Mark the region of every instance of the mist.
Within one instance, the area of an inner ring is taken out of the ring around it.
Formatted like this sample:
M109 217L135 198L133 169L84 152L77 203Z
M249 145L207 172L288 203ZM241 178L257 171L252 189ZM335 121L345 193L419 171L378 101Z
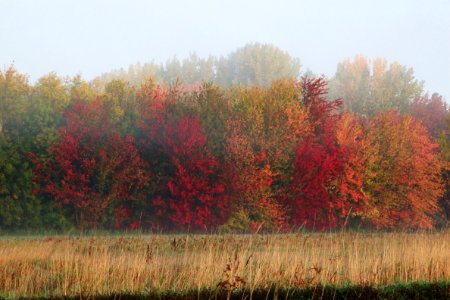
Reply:
M424 91L440 93L447 100L450 96L450 37L448 33L450 4L446 1L394 1L370 1L362 3L358 1L247 1L208 2L200 1L160 1L156 2L138 1L71 1L58 2L48 1L2 1L0 13L0 34L2 38L2 48L0 52L0 62L4 68L13 64L33 81L45 74L55 72L63 77L81 74L84 79L91 80L114 69L126 68L138 62L145 64L153 61L157 64L164 63L175 56L182 61L194 52L201 58L225 56L248 43L271 43L301 61L302 70L331 77L335 74L337 64L348 58L352 58L360 54L372 59L379 57L413 68L416 78L425 81Z

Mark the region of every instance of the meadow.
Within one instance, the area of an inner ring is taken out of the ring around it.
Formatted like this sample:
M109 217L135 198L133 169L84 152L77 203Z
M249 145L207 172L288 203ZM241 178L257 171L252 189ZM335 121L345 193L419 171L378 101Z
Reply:
M393 286L400 284L421 284L427 288L437 283L434 293L443 299L450 296L450 231L439 232L389 233L340 232L336 233L300 233L265 235L192 235L188 234L172 235L147 234L115 236L108 235L31 237L5 236L0 239L0 296L5 298L34 297L52 298L59 297L77 298L130 296L135 295L150 295L174 299L179 294L191 299L202 298L277 298L277 289L285 298L289 298L289 291L311 291L319 300L330 287L335 288L332 299L340 299L335 291L347 287L369 289ZM359 292L357 299L370 299ZM433 289L425 293L429 296Z

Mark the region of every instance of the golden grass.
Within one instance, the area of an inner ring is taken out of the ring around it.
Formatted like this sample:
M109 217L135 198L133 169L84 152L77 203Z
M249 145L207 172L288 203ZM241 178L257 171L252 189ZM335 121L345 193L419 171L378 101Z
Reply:
M360 284L383 285L403 281L423 281L450 280L450 231L435 233L375 233L371 234L355 233L298 234L253 236L235 235L208 236L198 235L152 235L113 237L93 237L79 238L53 237L36 239L26 238L10 238L0 240L0 295L12 297L43 295L47 296L76 295L108 295L121 292L182 291L219 287L229 289L245 287L250 290L277 286L298 287L320 284Z

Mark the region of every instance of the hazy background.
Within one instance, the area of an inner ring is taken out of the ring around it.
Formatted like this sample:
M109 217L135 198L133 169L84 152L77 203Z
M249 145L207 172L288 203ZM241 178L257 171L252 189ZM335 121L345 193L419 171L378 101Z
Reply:
M345 58L362 54L372 59L379 56L413 68L417 79L426 81L425 90L441 93L449 101L450 94L450 1L443 0L425 1L286 1L160 1L36 1L0 0L0 65L3 70L13 63L20 71L29 74L31 81L53 70L62 76L80 74L89 80L103 73L138 62L163 62L175 55L181 59L195 51L199 56L224 55L250 42L271 43L301 59L302 71L309 69L316 73L331 76L335 73L337 64Z

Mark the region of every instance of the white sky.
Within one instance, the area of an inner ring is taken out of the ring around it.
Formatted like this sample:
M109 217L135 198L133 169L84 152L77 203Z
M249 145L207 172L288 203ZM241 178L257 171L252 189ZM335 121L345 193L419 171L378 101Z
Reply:
M151 1L49 0L0 0L0 67L4 69L13 63L23 73L29 74L31 81L54 70L61 76L80 74L88 80L113 69L122 67L127 68L131 63L152 61L163 62L174 55L182 59L195 50L200 56L215 55L224 55L249 42L272 43L300 59L304 70L310 69L315 73L333 76L337 63L348 57L363 54L370 58L380 56L414 68L416 78L426 81L426 91L442 93L449 103L450 96L450 0L378 0L292 1L232 0L225 1L203 0L180 1L170 0Z

